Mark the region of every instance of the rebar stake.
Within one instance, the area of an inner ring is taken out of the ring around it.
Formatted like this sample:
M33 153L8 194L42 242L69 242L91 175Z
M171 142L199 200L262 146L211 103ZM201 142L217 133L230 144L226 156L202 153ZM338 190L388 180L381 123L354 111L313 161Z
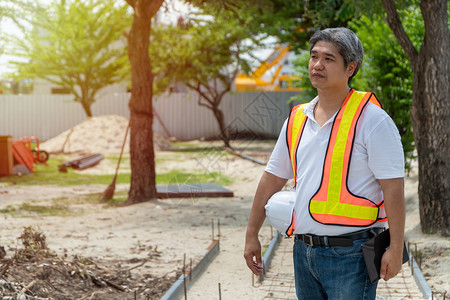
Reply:
M219 295L219 300L221 300L222 299L221 294L221 285L219 281L218 285Z
M217 220L218 232L218 240L220 240L220 235L221 237L220 230L220 219Z
M408 247L407 245L408 252L411 256L411 249L410 244L411 244L408 240ZM411 260L408 260L408 266L412 265L411 264Z
M187 300L187 293L186 280L186 276L183 277L184 291L184 296L185 300Z
M190 268L189 277L189 281L193 280L192 279L192 258L190 258Z
M212 231L212 241L214 241L214 219L211 219Z

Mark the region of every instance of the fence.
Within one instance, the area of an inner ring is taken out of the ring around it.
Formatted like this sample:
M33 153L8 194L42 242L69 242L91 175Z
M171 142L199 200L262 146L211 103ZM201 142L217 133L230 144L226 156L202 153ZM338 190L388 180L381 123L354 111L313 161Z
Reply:
M10 135L14 138L19 138L23 136L37 136L43 141L53 137L85 120L86 116L80 103L75 103L71 95L0 95L0 135ZM231 131L272 138L277 136L292 104L287 103L290 98L296 94L292 92L247 92L243 93L232 93L225 95L220 107L224 114L226 127ZM179 140L206 139L219 137L220 130L211 110L198 105L198 93L177 93L175 94L162 96L154 100L154 109L158 114L171 136L175 137ZM129 118L128 102L130 93L105 94L92 105L92 112L94 116L114 114ZM164 130L157 118L154 118L153 130L164 134Z

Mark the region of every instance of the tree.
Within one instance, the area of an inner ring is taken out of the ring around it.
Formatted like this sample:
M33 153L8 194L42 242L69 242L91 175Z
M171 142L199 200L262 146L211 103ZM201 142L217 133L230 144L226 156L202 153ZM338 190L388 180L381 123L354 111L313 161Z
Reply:
M397 41L389 27L380 15L371 18L364 16L354 20L348 24L356 32L362 43L365 50L365 59L361 74L356 77L354 83L355 89L374 91L381 102L384 109L394 121L399 131L402 142L407 170L411 169L410 164L412 159L416 157L414 139L411 123L410 110L412 99L413 73L405 53ZM412 41L417 48L420 45L423 35L424 26L420 16L420 10L413 7L408 7L400 11L404 23L408 25L408 33Z
M387 23L405 52L412 67L413 75L413 88L411 116L419 163L419 202L422 232L440 233L446 236L450 235L450 135L450 41L448 17L448 4L446 0L420 0L420 8L423 18L425 30L420 50L417 50L405 30L393 0L381 0L387 15Z
M69 91L74 95L74 101L80 102L88 118L92 116L91 107L99 90L113 83L121 81L125 78L125 71L128 65L123 45L120 41L123 30L128 28L132 22L125 5L119 6L112 0L99 1L89 0L53 0L48 6L36 1L34 6L21 6L29 14L17 23L23 32L24 38L11 36L8 38L14 46L10 53L15 56L25 58L26 62L12 62L17 69L16 78L43 78ZM24 20L25 24L19 22Z
M153 40L153 45L161 45L161 47L152 47L150 53L153 59L156 78L155 82L157 90L164 92L170 84L182 83L199 94L198 104L212 111L220 129L220 136L226 147L230 147L230 133L226 126L223 112L219 107L225 94L231 91L234 80L238 72L242 69L249 70L248 62L242 58L243 54L248 52L253 47L242 42L251 36L251 32L228 13L223 11L221 15L215 15L212 20L199 19L183 26L160 26L154 29Z
M151 25L151 20L161 6L164 0L125 0L134 9L133 23L130 31L127 36L128 42L128 55L131 66L131 78L132 82L131 93L131 97L129 102L130 116L130 128L131 132L130 139L131 184L126 204L131 204L156 199L155 169L153 139L153 111L152 107L153 87L153 82L154 76L149 56L149 52Z

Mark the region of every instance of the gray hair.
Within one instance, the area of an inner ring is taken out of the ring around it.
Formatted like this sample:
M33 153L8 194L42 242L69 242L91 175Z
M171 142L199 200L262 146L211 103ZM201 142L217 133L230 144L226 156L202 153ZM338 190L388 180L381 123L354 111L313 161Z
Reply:
M310 41L310 53L317 41L323 41L328 42L334 44L338 48L339 54L343 57L344 61L344 66L347 67L350 62L356 62L357 65L353 74L348 80L348 84L350 84L352 79L358 72L362 64L364 54L363 47L359 39L354 32L346 28L340 27L338 28L330 28L318 31L311 37Z

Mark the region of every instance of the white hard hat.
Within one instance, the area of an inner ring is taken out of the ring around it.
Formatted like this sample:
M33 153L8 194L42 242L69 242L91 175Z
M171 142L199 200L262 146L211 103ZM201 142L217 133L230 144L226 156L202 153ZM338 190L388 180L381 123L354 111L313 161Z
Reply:
M295 201L295 190L284 190L276 193L272 195L265 206L266 216L269 222L272 226L283 234L287 236L287 229L291 226Z

